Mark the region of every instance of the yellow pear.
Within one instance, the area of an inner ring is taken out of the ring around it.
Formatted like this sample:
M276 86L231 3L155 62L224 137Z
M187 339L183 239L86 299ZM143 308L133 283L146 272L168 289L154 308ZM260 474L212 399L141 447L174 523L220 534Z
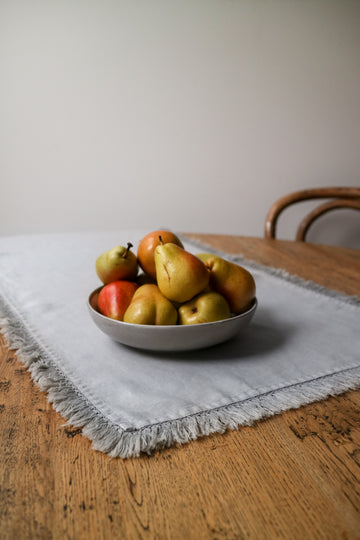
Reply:
M156 284L145 284L138 288L132 298L131 302L124 315L124 322L136 324L157 325L173 325L177 324L177 310L168 299L163 296Z
M181 305L178 311L179 313L179 324L184 325L205 323L218 321L230 318L231 314L229 305L223 296L218 293L213 291L199 294L191 300Z
M95 265L97 274L100 279L105 285L112 282L120 280L126 280L131 281L136 278L138 271L138 265L136 255L131 250L132 244L128 242L127 247L121 246L117 246L101 254L97 259Z
M237 314L244 312L251 307L256 293L256 286L255 281L251 273L241 266L235 263L226 260L216 255L207 253L202 253L197 255L210 271L210 288L224 296L228 302L232 313Z
M204 263L194 255L175 244L171 243L165 243L156 247L154 252L157 283L162 294L172 301L182 303L187 301L204 290L208 285L210 275Z

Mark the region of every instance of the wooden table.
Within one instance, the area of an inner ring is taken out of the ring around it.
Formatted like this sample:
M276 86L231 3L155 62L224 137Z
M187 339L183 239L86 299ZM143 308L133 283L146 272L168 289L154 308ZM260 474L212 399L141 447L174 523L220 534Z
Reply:
M48 403L45 395L36 388L27 372L2 338L0 357L0 416L1 420L0 533L1 539L145 539L267 539L271 538L302 539L360 539L360 391L354 391L288 412L223 435L215 435L137 459L113 459L91 449L91 443L81 435L80 430L64 427L64 420ZM283 241L213 235L191 235L229 253L241 253L246 257L264 264L282 268L333 289L360 296L360 251Z

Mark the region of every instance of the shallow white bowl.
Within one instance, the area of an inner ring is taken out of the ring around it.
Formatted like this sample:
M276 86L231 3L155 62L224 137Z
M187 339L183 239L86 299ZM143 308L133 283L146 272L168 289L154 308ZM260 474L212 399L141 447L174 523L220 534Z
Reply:
M214 322L191 325L164 325L160 326L132 324L114 320L99 313L97 309L97 297L101 287L91 293L88 300L88 306L91 317L99 329L116 341L128 346L140 349L160 351L177 351L192 350L209 347L231 339L244 330L250 322L257 308L257 300L255 299L251 309L239 315L233 316L229 319Z

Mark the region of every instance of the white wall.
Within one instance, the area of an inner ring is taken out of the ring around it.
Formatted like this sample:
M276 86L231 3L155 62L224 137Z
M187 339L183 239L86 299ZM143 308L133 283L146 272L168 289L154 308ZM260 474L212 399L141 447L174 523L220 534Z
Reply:
M144 0L30 0L0 0L0 235L32 232L167 227L180 231L213 232L262 236L265 216L272 202L287 192L312 186L360 185L360 2L356 0ZM359 235L360 213L352 212L348 233L334 225L335 236ZM295 218L287 217L278 231L283 238L292 237Z

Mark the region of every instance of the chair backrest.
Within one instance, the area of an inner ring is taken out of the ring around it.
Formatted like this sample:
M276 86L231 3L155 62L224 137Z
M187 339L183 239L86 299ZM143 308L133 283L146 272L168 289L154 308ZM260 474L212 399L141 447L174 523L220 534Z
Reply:
M303 218L297 229L296 238L297 241L306 241L306 236L309 229L313 222L322 215L332 210L340 208L348 208L360 210L360 188L354 187L327 187L325 188L316 188L303 190L291 193L277 200L270 208L265 221L265 230L264 234L265 238L276 238L276 229L278 218L285 208L301 201L316 199L330 199L330 200L318 206Z

